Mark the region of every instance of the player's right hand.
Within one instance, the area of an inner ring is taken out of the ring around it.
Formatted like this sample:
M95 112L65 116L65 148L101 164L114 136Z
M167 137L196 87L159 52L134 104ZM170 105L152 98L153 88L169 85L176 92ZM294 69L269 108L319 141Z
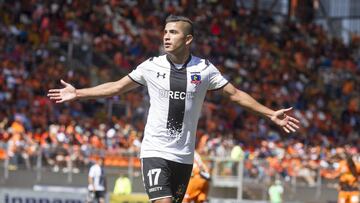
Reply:
M49 100L53 100L57 103L61 103L74 100L75 98L76 100L76 90L71 84L64 82L66 81L61 80L61 84L64 85L64 88L60 89L51 89L49 90L47 96L51 99Z

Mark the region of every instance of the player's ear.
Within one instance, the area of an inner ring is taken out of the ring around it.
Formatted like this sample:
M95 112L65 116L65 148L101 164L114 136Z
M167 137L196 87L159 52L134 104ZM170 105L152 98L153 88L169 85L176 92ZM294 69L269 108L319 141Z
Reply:
M190 34L189 33L186 37L186 45L190 45L191 44L193 40L193 36Z

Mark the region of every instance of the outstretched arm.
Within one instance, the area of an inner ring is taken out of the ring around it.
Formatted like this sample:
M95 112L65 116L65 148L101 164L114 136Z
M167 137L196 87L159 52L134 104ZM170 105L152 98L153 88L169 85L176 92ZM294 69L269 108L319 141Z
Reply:
M251 111L259 114L270 119L271 120L285 131L290 134L290 131L294 132L299 128L298 124L300 124L298 120L290 116L286 115L286 112L290 111L293 107L286 109L281 109L276 111L272 110L258 102L248 94L234 87L232 84L228 83L223 89L224 94L228 96L231 100L235 102L241 106Z
M65 82L66 81L61 80L61 82L65 87L61 89L50 89L47 96L52 100L56 100L56 103L61 103L78 99L100 98L118 95L126 92L139 86L139 84L130 79L127 75L118 81L105 83L94 87L81 89L77 89L70 84Z

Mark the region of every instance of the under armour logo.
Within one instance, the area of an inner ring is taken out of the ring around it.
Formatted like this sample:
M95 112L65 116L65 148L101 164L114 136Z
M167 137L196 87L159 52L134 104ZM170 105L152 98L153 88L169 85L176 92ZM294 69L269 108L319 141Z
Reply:
M164 80L166 73L160 74L160 72L157 72L157 77L158 79L161 75L162 76Z

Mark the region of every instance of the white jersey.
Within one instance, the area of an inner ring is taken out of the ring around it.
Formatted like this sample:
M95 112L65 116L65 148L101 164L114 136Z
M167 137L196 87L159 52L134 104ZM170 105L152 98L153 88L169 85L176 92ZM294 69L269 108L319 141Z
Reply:
M90 168L88 176L93 179L93 184L89 184L88 187L89 190L92 191L94 190L93 186L94 186L96 191L105 191L105 183L106 185L105 179L105 175L103 169L97 164L95 164L90 167Z
M187 62L179 69L168 59L166 55L151 58L142 63L128 75L134 81L142 85L147 87L150 98L150 107L141 148L140 158L153 157L159 157L168 160L188 164L192 164L194 155L196 129L202 106L207 90L215 90L224 87L228 82L220 73L215 66L208 61L194 56L191 56Z

